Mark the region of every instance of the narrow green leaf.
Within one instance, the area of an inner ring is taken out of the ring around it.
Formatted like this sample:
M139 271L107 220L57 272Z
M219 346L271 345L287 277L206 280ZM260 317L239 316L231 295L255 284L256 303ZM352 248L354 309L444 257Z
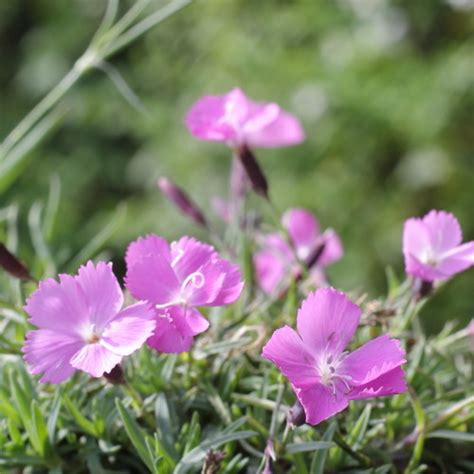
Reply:
M154 461L151 456L146 443L146 436L142 430L118 398L115 401L117 409L124 426L126 432L135 449L142 460L152 472L155 472Z
M60 410L61 406L61 400L59 391L57 391L54 398L50 412L48 418L47 426L48 434L51 444L54 444L55 440L56 425Z
M176 467L174 474L181 474L186 473L205 459L206 454L209 449L215 449L224 444L235 441L245 440L257 434L255 431L240 431L238 432L223 434L214 438L201 443L182 458Z
M291 443L286 446L286 450L291 454L295 453L320 450L326 450L334 446L333 442L326 441L314 441L316 442L292 443Z
M364 409L359 418L350 432L347 438L347 442L354 450L358 450L360 448L366 432L370 418L372 408L371 404L367 404Z
M427 438L437 438L448 439L453 441L457 441L468 442L474 443L474 433L463 432L452 430L439 430L431 432L427 436Z
M311 463L310 474L320 474L325 472L324 469L328 453L327 449L316 450ZM331 442L335 433L337 426L335 422L334 422L329 425L322 438L322 441L327 442Z
M3 192L9 188L26 167L29 161L33 156L31 153L38 144L42 140L58 125L64 115L64 110L56 109L46 115L13 149L12 148L0 162L0 192Z
M77 424L85 433L89 434L94 437L99 437L100 435L96 430L94 423L93 423L84 416L76 406L64 392L62 395L62 400L64 404L72 416L74 420Z
M49 441L47 428L45 420L40 410L37 402L34 399L31 404L31 408L32 428L37 445L37 451L40 456L46 459L52 451Z

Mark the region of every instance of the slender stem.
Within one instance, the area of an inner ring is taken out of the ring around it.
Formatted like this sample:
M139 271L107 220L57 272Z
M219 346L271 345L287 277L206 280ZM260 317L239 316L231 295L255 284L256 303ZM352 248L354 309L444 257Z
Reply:
M349 444L343 439L339 432L335 432L333 440L339 447L365 467L372 467L372 462L368 456L359 452L353 450Z
M77 63L50 92L28 113L8 135L0 147L0 160L5 158L7 154L29 131L53 106L57 104L59 100L63 97L78 80L85 71ZM84 58L83 55L80 60Z
M189 4L193 0L175 0L149 16L129 29L115 40L111 46L105 49L104 58L109 56L135 40L147 31L162 21Z
M0 147L0 160L4 159L17 143L21 141L25 136L46 113L51 110L87 71L101 62L120 49L126 46L153 27L191 2L193 0L175 0L131 27L133 22L147 5L150 0L142 0L128 11L115 25L102 35L93 38L91 45L76 62L73 67L63 78L17 125L6 137Z

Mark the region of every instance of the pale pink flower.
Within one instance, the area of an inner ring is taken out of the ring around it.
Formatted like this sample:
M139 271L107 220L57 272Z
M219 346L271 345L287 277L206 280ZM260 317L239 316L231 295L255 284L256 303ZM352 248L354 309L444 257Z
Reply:
M462 244L462 232L458 221L453 214L443 211L432 210L422 218L409 218L405 223L403 237L403 250L405 258L406 272L427 282L446 279L474 265L474 241Z
M196 308L202 306L222 306L236 302L244 286L238 266L220 257L213 247L189 237L183 237L179 240L170 244L159 236L151 235L136 240L130 244L126 256L127 269L126 286L135 298L149 301L156 309L157 329L148 344L164 352L180 352L190 347L190 337L206 330L209 324ZM175 344L165 340L169 336L180 342Z
M122 310L123 293L113 273L111 264L89 262L84 266L80 267L77 276L59 275L59 283L53 279L48 279L40 283L38 288L28 299L25 308L30 317L29 322L39 328L27 333L23 349L25 361L29 364L31 374L42 374L41 382L59 383L70 377L76 369L84 371L94 377L99 377L110 371L126 356L139 349L153 332L155 326L153 309L146 303L140 302Z
M252 147L278 147L298 144L304 140L304 132L298 120L291 114L283 110L276 103L266 103L254 102L245 96L242 90L236 88L221 96L204 96L195 103L188 112L185 121L188 128L193 135L201 140L221 141L226 143L234 149L244 145Z
M325 281L321 270L343 257L343 248L339 237L331 228L321 233L318 221L310 212L304 209L296 208L289 210L283 215L282 222L290 237L290 243L286 241L280 233L274 233L264 236L260 251L255 254L254 259L257 281L260 287L268 294L274 294L276 290L281 290L283 283L288 284L290 279L298 275L301 271L301 263L309 267L312 280L319 285Z
M305 411L307 424L317 424L343 410L347 407L350 401L374 397L392 395L406 391L406 384L401 366L405 361L405 353L398 340L392 339L386 334L370 341L350 354L345 349L355 334L360 318L360 309L343 294L332 288L323 288L309 295L299 309L297 319L297 332L289 326L285 326L275 331L262 351L262 356L272 361L290 381L297 396Z

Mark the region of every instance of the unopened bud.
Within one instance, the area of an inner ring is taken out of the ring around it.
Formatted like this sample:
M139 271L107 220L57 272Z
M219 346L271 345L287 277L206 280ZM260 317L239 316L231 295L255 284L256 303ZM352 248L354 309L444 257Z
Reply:
M169 201L180 209L184 214L190 218L197 224L203 227L207 227L207 222L202 212L184 191L164 176L158 179L158 186L162 193Z
M104 378L109 382L114 385L126 384L125 383L125 379L123 369L121 365L117 364L110 372L106 373L104 373Z
M307 268L310 269L314 266L316 265L324 251L326 246L325 242L321 242L311 253L307 259L305 263Z
M306 416L303 408L298 399L293 406L289 409L287 416L287 421L289 425L293 427L297 427L302 425L306 423Z
M420 279L416 279L414 283L413 292L414 290L414 297L416 301L418 301L422 299L431 295L433 291L434 287L433 286L433 282Z
M239 148L238 153L239 158L242 165L252 186L252 189L258 194L268 199L268 184L266 178L255 157L250 149L245 145L244 145Z
M24 264L6 248L4 244L0 242L0 266L7 272L12 276L22 280L31 280L32 278L28 270Z

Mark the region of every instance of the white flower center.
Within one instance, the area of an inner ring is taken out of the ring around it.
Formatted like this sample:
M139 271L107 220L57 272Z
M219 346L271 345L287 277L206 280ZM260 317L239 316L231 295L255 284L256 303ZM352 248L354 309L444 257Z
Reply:
M350 382L353 378L348 375L340 373L341 365L349 352L344 352L335 357L331 354L325 353L320 359L316 368L320 377L321 383L327 387L331 388L333 395L336 395L336 382L342 382L348 393L351 389Z
M87 344L92 344L96 343L100 341L102 335L100 329L99 331L95 324L92 324L86 333L84 338Z
M432 249L428 248L427 248L420 257L420 261L423 263L432 267L436 267L437 266L439 262Z

